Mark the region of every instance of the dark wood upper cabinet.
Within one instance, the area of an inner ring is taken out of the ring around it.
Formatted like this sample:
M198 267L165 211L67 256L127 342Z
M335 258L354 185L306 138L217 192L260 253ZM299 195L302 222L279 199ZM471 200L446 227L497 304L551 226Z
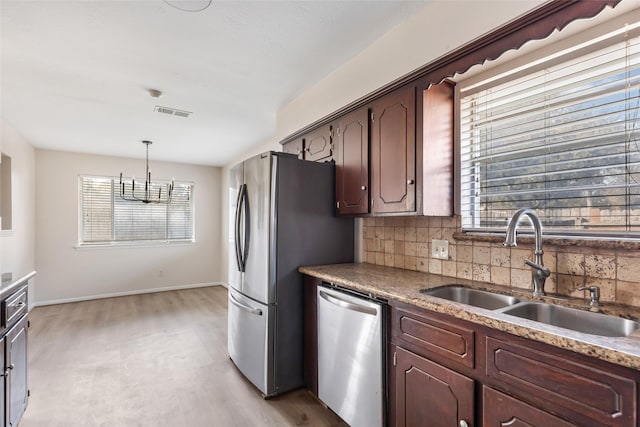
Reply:
M369 117L367 107L347 114L338 119L335 131L335 136L337 141L336 148L337 152L335 156L336 162L336 198L338 214L347 215L366 214L369 210Z
M304 159L304 139L301 137L287 143L283 145L283 152L297 155L299 159Z
M311 161L331 161L334 152L333 139L333 130L331 125L325 125L311 131L305 135L283 144L283 152L297 155L301 159Z
M422 127L422 214L429 216L453 216L453 209L454 147L454 104L453 100L454 84L447 81L438 85L432 86L422 92L422 109L421 113Z
M304 136L304 159L311 161L330 161L333 154L332 125L325 125L310 132Z
M370 166L371 182L371 213L391 213L412 212L416 210L416 133L415 85L408 85L375 101L371 105L371 162Z

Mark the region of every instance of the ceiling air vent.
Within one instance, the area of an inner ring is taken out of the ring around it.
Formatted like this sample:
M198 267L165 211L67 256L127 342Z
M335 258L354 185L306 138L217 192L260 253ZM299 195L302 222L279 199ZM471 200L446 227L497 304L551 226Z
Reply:
M186 118L190 116L192 112L181 110L176 109L168 107L160 106L155 106L154 112L155 110L155 112L167 114Z

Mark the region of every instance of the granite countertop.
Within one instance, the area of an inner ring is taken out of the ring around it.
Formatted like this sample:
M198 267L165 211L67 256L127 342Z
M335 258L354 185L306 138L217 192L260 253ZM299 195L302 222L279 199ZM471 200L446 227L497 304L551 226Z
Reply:
M454 284L516 296L522 300L542 301L576 308L589 309L585 300L553 296L534 298L530 292L468 280L414 271L363 263L300 267L300 272L334 284L369 294L377 297L406 303L451 316L515 335L541 342L630 368L640 370L640 329L627 337L605 337L577 332L485 309L445 300L420 293L422 289ZM603 313L634 319L640 319L640 310L630 307L604 303L601 308Z
M0 288L0 300L3 299L36 275L36 271L32 271L28 273L23 275L15 275L12 273L2 273L1 277Z

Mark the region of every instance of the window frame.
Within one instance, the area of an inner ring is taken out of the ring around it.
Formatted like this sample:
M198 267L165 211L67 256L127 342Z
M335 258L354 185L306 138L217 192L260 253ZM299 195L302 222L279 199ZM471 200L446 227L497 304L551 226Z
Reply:
M173 246L190 245L196 243L196 218L195 183L191 181L175 181L175 185L190 185L191 237L182 239L144 239L122 240L115 240L115 198L120 197L117 191L118 185L119 177L93 174L79 174L77 179L78 185L78 233L76 249L105 248L132 247L154 247ZM102 241L83 241L83 199L82 185L85 178L94 179L110 179L112 184L111 208L110 212L111 222L111 239ZM154 183L168 184L171 181L165 180L154 180ZM168 234L168 220L166 216L164 223ZM141 202L138 202L129 201L126 203L145 205Z
M599 39L605 35L621 28L629 20L627 16L623 15L581 33L560 40L544 46L530 53L514 54L511 59L498 61L487 69L473 74L469 78L462 75L456 78L457 83L454 92L454 100L456 164L456 214L461 215L461 233L468 235L494 235L504 231L495 227L488 228L469 226L464 226L464 205L462 176L464 172L462 163L461 116L461 103L463 96L478 92L484 88L498 85L502 82L519 77L529 72L535 72L547 65L555 65L598 50L603 46L612 45L625 39L619 35L610 37L605 40ZM640 241L640 231L602 231L594 230L584 231L568 229L545 229L545 235L558 238L568 238L572 241L608 241L612 240L621 241ZM521 68L528 64L535 63L545 57L554 55L558 52L580 44L584 44L566 55L560 60L542 65L538 64L523 71ZM637 38L640 34L640 30L635 28L630 38ZM523 232L528 233L529 223L523 221Z

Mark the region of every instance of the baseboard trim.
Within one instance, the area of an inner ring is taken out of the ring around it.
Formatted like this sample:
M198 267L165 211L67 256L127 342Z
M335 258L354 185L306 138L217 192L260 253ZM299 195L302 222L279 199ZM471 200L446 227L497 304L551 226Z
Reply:
M36 301L29 307L34 307L60 304L93 300L117 297L137 295L151 293L198 288L214 286L220 286L227 287L226 282L211 282L207 283L193 284L186 285L174 286L158 288L144 289L129 291L85 296L70 298L60 299L45 301Z

